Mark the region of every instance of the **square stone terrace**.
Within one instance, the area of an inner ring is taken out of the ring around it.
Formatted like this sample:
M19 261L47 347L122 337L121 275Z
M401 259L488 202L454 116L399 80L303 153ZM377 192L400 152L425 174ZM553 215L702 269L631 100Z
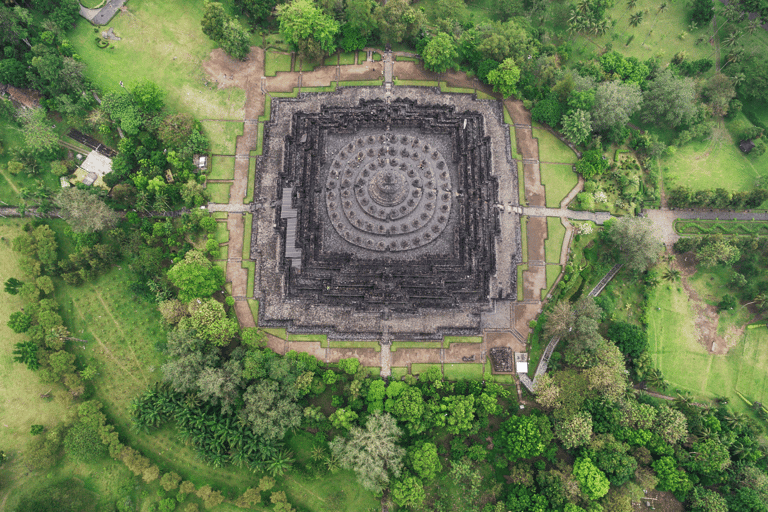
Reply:
M353 307L308 302L300 299L287 299L286 279L281 263L285 249L278 230L275 207L282 198L282 190L278 190L279 176L284 167L285 141L291 130L291 120L295 112L319 112L322 106L351 106L359 104L360 100L386 100L385 87L342 87L331 93L302 93L296 98L273 98L271 120L266 127L264 141L264 154L257 165L254 198L260 198L264 207L254 210L251 251L251 259L256 261L254 297L260 300L259 325L288 328L293 333L325 333L336 339L379 339L383 331L399 338L432 339L444 335L468 335L481 333L480 313L494 310L493 301L499 299L514 300L517 294L516 265L521 259L520 225L518 216L511 211L511 207L518 204L517 165L511 157L509 128L503 121L501 102L478 100L470 94L441 93L438 88L397 86L390 99L407 98L422 104L437 104L454 106L456 112L471 111L483 114L485 135L491 138L490 152L491 174L498 183L497 203L491 206L498 211L499 233L495 238L495 271L489 280L487 301L479 307L420 308L418 312L410 313L387 311L362 311Z

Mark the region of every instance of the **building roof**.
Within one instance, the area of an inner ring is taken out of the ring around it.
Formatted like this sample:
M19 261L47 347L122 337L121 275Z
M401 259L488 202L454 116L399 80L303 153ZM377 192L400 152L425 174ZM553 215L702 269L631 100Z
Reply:
M744 140L739 143L739 148L745 153L749 153L755 146L754 142L750 139L748 140Z
M97 175L97 177L102 177L112 171L112 160L96 151L91 151L85 160L79 166L88 173L93 173Z

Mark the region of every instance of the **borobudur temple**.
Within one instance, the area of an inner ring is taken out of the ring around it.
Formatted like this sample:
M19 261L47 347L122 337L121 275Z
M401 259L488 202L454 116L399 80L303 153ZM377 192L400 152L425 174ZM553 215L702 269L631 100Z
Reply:
M433 339L441 335L467 335L481 332L481 316L494 311L496 301L516 298L516 267L520 254L520 225L511 207L518 204L517 167L510 153L509 127L504 124L500 102L478 100L471 94L443 94L436 88L398 86L390 96L383 87L342 87L331 93L301 93L295 98L272 98L270 122L265 124L263 157L257 163L251 254L256 263L254 296L259 299L259 326L284 327L295 333L326 333L337 339L379 339L384 332L394 339Z

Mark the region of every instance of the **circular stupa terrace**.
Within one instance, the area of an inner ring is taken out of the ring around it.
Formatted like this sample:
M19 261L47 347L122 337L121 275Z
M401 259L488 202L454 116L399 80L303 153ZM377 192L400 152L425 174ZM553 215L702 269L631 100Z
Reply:
M483 328L481 316L493 316L497 301L512 301L517 297L516 268L521 252L519 217L510 208L518 204L517 166L511 157L509 131L504 124L500 102L478 100L467 94L445 94L432 87L397 87L391 96L383 87L342 87L331 93L301 93L295 98L274 98L264 136L264 154L257 164L256 193L276 206L254 211L251 256L257 263L253 295L260 300L259 326L286 328L295 333L325 333L337 339L379 339L383 331L397 339L433 339L437 336L479 334Z

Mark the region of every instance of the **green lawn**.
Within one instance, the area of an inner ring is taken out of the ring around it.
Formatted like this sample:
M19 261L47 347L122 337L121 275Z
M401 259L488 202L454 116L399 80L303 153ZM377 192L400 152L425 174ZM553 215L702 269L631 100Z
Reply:
M575 163L578 159L575 153L566 145L556 137L546 130L542 128L533 128L533 137L538 138L539 154L539 158L540 162L571 163Z
M565 228L559 218L551 217L547 217L547 224L548 236L545 245L546 263L560 263L560 255L566 232Z
M524 283L523 272L528 270L528 265L524 263L517 266L517 299L520 301L524 300Z
M223 121L203 121L204 132L211 142L211 146L210 150L212 154L229 155L234 155L236 147L236 138L243 134L243 123Z
M417 375L423 372L426 372L429 368L434 366L440 368L439 364L414 363L413 363L411 366L411 375Z
M231 183L206 183L206 189L210 195L210 201L214 203L225 204L229 203L229 194Z
M412 341L396 341L391 344L391 351L396 351L399 349L415 349L424 348L439 349L443 347L442 342Z
M409 80L400 80L394 77L394 86L421 86L436 87L440 84L436 81L431 81Z
M215 231L213 234L214 238L220 243L225 243L229 241L229 232L227 228L227 222L217 222Z
M234 157L214 156L212 160L210 173L207 175L208 179L234 179L234 171L235 159Z
M344 52L346 53L341 53L339 57L339 65L353 65L355 61L355 52Z
M412 57L400 56L396 56L396 61L399 62L419 62L419 59Z
M546 207L559 208L561 202L576 185L578 182L578 176L569 165L540 164L541 181L545 188L546 196Z
M456 364L444 364L444 375L447 380L471 379L482 380L483 376L483 363L460 363Z
M373 349L377 352L381 351L381 346L378 342L374 341L329 341L328 346L331 348L354 348Z
M241 89L231 88L219 90L216 84L210 82L201 65L216 46L200 29L204 8L204 0L190 0L183 2L158 2L146 0L131 0L127 13L118 13L109 24L123 40L111 43L115 49L99 49L95 43L92 24L82 21L66 35L87 65L86 75L103 91L120 91L120 80L128 89L144 78L153 81L167 92L166 103L172 110L189 113L199 119L242 119L245 95Z
M562 267L561 265L546 265L546 290L542 290L542 297L544 297L551 289L560 273L561 273Z
M445 348L449 348L450 344L455 343L483 343L483 336L445 336L443 340L442 347Z
M391 372L391 379L394 380L399 380L404 376L408 374L408 368L406 367L392 367L390 368Z
M265 57L265 76L275 76L277 72L287 72L291 71L291 56L290 54L267 51Z
M747 408L736 394L737 390L749 399L764 402L768 399L768 328L748 329L740 338L737 345L730 349L727 355L710 355L697 340L696 315L685 291L680 284L663 284L656 287L651 296L653 306L649 313L649 351L657 368L661 370L672 389L686 390L701 398L711 398L717 396L728 396L732 407L743 410Z
M719 127L714 130L712 137L708 140L691 142L679 149L675 155L661 158L661 165L665 178L665 188L669 189L674 186L687 186L694 190L711 189L721 187L731 191L750 191L754 186L755 180L760 176L768 175L768 152L758 158L741 153L729 132Z

